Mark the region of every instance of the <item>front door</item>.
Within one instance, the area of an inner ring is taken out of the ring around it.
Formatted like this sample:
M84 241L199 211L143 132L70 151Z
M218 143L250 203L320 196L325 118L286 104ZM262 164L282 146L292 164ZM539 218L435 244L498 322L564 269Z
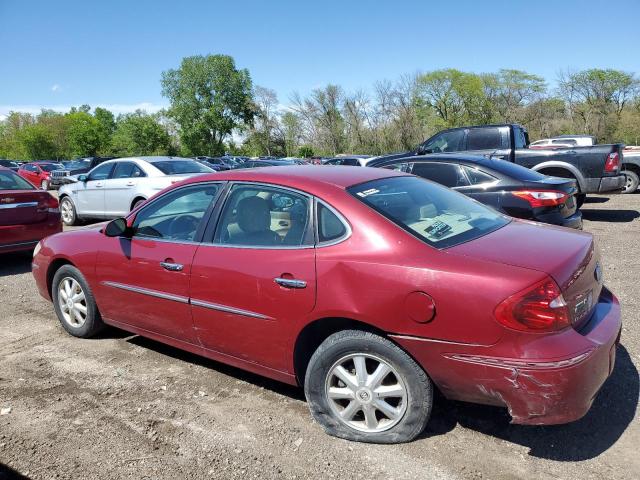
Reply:
M134 198L134 194L138 185L139 179L145 176L141 168L133 162L127 161L118 161L109 179L105 183L104 189L105 193L105 213L107 217L112 218L126 215L131 209Z
M104 191L105 183L108 179L115 163L105 163L92 170L89 174L86 182L79 182L73 187L77 188L76 193L77 202L76 207L80 215L101 218L105 217L105 193Z
M218 184L204 183L179 188L159 197L146 205L137 214L132 224L133 234L132 238L109 238L97 254L96 273L99 280L96 298L102 313L107 319L133 326L154 333L192 343L194 339L191 313L189 305L189 283L194 255L198 247L198 241L212 205L220 188Z
M191 282L191 300L194 325L201 344L206 348L281 371L287 370L290 357L286 354L292 326L314 309L316 288L315 252L310 219L311 198L303 194L277 188L252 184L238 184L233 186L226 201L211 243L204 242L196 253L193 264Z

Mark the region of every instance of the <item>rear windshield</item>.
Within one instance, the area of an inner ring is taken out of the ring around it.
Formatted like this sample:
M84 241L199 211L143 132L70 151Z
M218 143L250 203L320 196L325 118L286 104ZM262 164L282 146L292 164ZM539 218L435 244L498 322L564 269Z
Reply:
M18 175L11 171L0 171L0 190L34 190L35 188L33 185Z
M38 165L42 170L47 172L51 172L55 170L60 170L65 168L63 164L57 163L53 164L38 164Z
M486 165L505 175L518 180L525 181L540 181L545 179L546 176L528 168L510 162L505 160L492 160L486 164Z
M174 175L194 173L209 173L214 171L212 169L195 161L187 160L169 160L165 161L152 162L152 165L160 170L166 175Z
M347 190L358 199L424 242L437 248L445 248L474 239L496 230L509 223L508 218L482 205L459 193L418 177L392 177L365 183L351 187Z

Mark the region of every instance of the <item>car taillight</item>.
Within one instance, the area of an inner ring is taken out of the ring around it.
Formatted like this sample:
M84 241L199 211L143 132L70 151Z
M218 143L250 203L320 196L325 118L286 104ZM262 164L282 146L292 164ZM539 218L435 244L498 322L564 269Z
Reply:
M41 212L46 212L46 211L50 212L55 213L59 211L59 204L58 199L48 193L47 198L40 201L38 205L37 210Z
M518 191L510 192L514 195L525 200L533 207L557 206L565 203L569 196L566 193L558 191L536 190L526 190L522 191Z
M618 152L614 152L609 154L605 163L605 166L604 171L608 173L615 172L619 169L620 165L620 158Z
M535 333L543 333L561 330L570 325L570 317L567 305L557 284L549 276L547 278L537 284L511 296L499 304L496 308L494 314L498 322L510 329Z

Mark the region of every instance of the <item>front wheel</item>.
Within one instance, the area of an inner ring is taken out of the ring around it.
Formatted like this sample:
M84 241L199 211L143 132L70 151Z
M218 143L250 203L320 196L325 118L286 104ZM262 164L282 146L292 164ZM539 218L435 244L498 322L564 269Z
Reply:
M74 226L77 222L77 215L75 207L71 199L65 196L60 203L60 208L62 220L64 224L68 226Z
M622 172L625 176L625 186L622 192L626 194L629 193L633 193L637 190L640 183L640 176L633 171L629 170L623 170Z
M331 435L350 440L375 443L399 443L411 441L425 428L431 412L433 397L432 383L423 369L401 349L390 341L373 333L354 330L346 330L331 335L320 345L310 360L305 377L305 393L313 418Z

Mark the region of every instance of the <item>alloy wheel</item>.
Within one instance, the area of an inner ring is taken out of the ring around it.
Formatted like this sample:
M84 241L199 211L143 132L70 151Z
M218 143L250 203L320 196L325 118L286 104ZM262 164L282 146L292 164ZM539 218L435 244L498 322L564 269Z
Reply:
M70 202L69 200L63 200L60 206L62 219L63 220L65 224L69 224L73 219L73 207Z
M73 328L79 328L83 326L87 317L87 304L85 294L79 282L71 277L64 277L58 286L58 302L64 321Z
M395 369L387 362L380 358L369 354L359 353L346 356L337 361L330 369L326 379L325 391L329 405L338 418L348 426L357 430L368 433L382 432L391 428L401 420L407 409L407 390L401 377Z

